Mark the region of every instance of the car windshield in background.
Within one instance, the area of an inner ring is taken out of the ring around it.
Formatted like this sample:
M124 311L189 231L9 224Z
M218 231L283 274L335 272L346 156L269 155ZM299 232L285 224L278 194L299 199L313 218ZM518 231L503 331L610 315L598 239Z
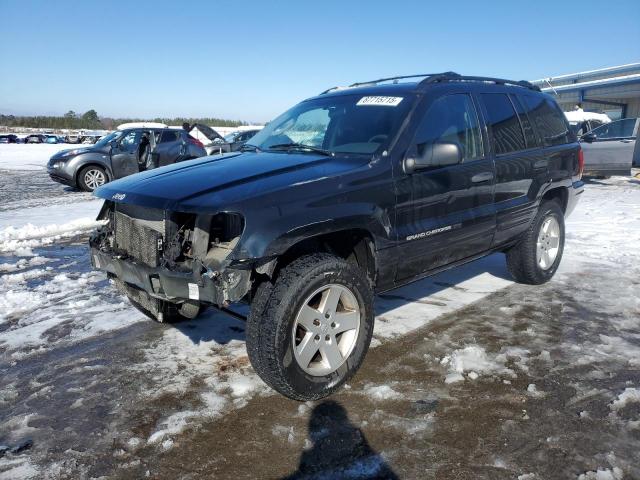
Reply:
M239 132L233 132L223 137L225 141L229 143L233 143L235 140L235 139L239 134Z
M117 131L103 137L97 142L95 144L96 147L101 147L105 146L113 140L118 138L122 135L123 131Z
M385 148L397 132L413 101L413 95L396 96L335 95L323 97L300 103L271 122L250 140L249 144L263 150L274 150L285 151L284 146L290 145L292 149L300 150L312 152L318 149L333 153L372 154Z

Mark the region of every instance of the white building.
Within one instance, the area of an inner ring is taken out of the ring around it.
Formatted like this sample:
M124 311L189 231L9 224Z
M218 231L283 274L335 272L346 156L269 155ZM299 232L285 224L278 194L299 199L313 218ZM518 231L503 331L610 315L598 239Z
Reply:
M579 105L586 111L605 113L612 119L640 117L640 63L633 63L624 65L604 68L600 69L556 76L532 81L531 83L540 87L544 92L554 95L563 110L570 111Z

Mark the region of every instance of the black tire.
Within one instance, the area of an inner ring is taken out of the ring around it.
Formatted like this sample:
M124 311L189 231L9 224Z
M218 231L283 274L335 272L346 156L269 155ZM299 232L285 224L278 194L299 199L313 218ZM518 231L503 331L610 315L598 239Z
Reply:
M95 172L103 176L104 180L102 185L108 182L108 177L104 168L98 166L90 165L82 169L78 175L78 180L77 182L81 189L88 192L93 192L97 187L89 185L88 186L86 177L89 172Z
M371 340L374 326L373 293L367 275L355 265L335 256L324 253L304 255L285 267L278 275L274 284L266 282L258 286L247 322L247 351L253 367L258 374L267 384L280 393L292 399L301 401L316 400L330 395L354 375L364 359ZM357 301L360 314L360 323L354 346L342 364L335 370L326 375L311 375L301 368L293 353L294 343L292 332L297 312L308 297L320 288L330 284L337 284L347 288Z
M565 233L564 214L558 202L554 201L546 201L541 204L537 214L528 230L517 244L506 252L508 270L517 283L536 285L545 283L553 277L560 263L564 249ZM547 218L552 217L558 222L560 231L558 251L553 262L548 268L544 269L538 264L536 252L539 232Z

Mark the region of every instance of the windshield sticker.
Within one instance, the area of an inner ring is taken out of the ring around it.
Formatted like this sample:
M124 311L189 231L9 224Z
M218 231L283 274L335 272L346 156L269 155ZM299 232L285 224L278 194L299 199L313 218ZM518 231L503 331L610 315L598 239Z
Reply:
M403 97L381 96L368 96L360 98L356 105L361 106L370 106L368 105L377 106L385 106L394 107L398 105L403 99Z

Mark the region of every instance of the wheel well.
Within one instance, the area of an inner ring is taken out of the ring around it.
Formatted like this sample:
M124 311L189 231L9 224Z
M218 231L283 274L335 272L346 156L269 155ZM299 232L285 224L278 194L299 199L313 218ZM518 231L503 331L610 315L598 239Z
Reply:
M563 212L567 212L566 211L568 196L568 192L566 187L559 187L548 190L542 197L541 202L554 200L558 202Z
M371 234L363 229L349 229L316 236L301 241L293 245L282 255L278 259L277 271L301 256L310 253L324 252L333 254L357 265L365 271L372 285L376 282L376 261L374 243Z
M81 172L87 168L88 167L98 167L105 171L108 181L111 181L111 175L109 169L105 167L105 166L98 163L92 163L94 162L90 163L84 164L83 165L76 169L75 179L76 185L79 185L79 180Z

